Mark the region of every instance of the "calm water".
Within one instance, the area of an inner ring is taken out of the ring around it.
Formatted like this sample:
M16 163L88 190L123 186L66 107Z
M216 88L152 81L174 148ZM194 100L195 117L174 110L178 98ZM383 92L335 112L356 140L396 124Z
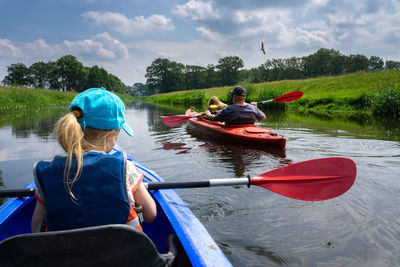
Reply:
M127 111L128 121L135 133L133 140L122 133L118 141L129 153L168 181L182 181L233 177L254 176L275 168L300 161L324 157L338 156L351 158L356 162L358 170L357 178L352 188L342 196L331 200L315 202L307 202L290 199L258 187L195 189L185 189L177 191L209 231L234 266L400 266L400 142L399 125L369 118L340 118L293 114L268 114L268 120L264 125L287 137L287 148L283 151L266 151L219 143L198 136L189 129L186 124L172 128L165 127L155 115L170 115L183 114L184 110L167 109L134 102ZM4 188L20 188L32 180L32 165L37 159L48 159L61 152L51 133L52 125L65 111L48 110L37 112L8 115L0 119L0 180Z

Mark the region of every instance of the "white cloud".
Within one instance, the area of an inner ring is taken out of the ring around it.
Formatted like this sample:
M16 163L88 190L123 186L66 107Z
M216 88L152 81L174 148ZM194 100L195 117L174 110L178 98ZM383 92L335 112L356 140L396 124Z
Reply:
M104 59L113 59L124 58L129 56L128 50L126 46L116 39L112 38L108 33L103 33L96 35L89 39L80 40L74 41L66 41L60 46L64 46L66 51L68 51L74 55L80 55L84 57L89 58L96 57Z
M15 56L15 57L23 55L23 52L18 48L14 45L13 45L11 41L7 39L0 39L0 56L4 57Z
M222 15L219 9L215 8L215 7L211 1L204 1L190 0L190 1L182 5L177 5L172 11L172 13L176 15L186 19L199 20L207 20L218 19L222 17Z
M175 27L171 19L167 18L163 15L154 14L146 18L143 16L138 16L133 18L129 18L122 14L113 12L108 12L88 11L90 12L83 13L82 17L87 19L91 21L96 25L105 27L115 32L126 34L135 34L140 35L147 32L164 31L171 31L175 29Z
M221 41L222 37L219 33L215 32L213 32L204 27L197 27L196 30L198 32L204 37L205 37L213 41Z
M84 58L85 59L96 58L104 60L112 60L120 58L125 58L129 56L128 48L118 40L112 37L107 33L101 33L90 38L81 40L71 41L65 40L64 42L57 44L48 44L44 39L38 39L32 42L16 44L12 43L10 40L0 39L0 55L5 56L8 52L16 60L26 59L28 61L33 61L38 59L43 60L47 59L49 60L53 60L66 54L71 54L75 56Z

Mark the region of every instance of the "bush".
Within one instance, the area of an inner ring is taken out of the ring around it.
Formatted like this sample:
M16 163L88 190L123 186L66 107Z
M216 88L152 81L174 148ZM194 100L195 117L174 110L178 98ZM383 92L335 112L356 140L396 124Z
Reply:
M386 88L378 92L373 100L372 110L374 115L386 117L392 117L390 118L400 119L400 87L389 87L391 88Z

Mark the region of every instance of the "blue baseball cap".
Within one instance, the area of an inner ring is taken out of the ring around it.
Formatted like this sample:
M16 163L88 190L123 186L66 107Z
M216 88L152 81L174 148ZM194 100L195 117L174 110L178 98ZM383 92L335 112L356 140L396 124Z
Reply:
M118 96L104 88L91 88L77 95L72 101L69 108L72 111L77 110L81 112L80 116L78 116L78 121L84 131L86 127L107 130L113 130L122 129L130 136L134 135L133 131L129 125L125 122L125 106L121 99Z

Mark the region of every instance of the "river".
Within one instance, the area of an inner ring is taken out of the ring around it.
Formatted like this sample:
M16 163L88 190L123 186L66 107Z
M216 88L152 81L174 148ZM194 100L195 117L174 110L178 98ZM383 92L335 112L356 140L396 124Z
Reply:
M170 115L183 114L182 109L164 108L138 102L127 106L127 119L136 134L132 139L122 132L117 142L134 157L168 181L207 180L213 178L222 178L254 176L279 167L306 160L327 157L349 157L356 163L358 171L356 181L350 190L337 198L323 201L309 202L291 199L258 187L223 187L203 189L181 189L176 191L205 226L234 266L400 266L400 143L399 124L363 117L342 118L335 116L316 116L311 114L273 113L267 111L267 122L259 124L272 129L287 138L287 148L282 151L257 149L217 142L197 135L185 124L172 128L164 126L156 115ZM9 114L0 119L0 187L5 188L21 188L32 179L32 166L36 160L51 159L53 155L62 153L52 134L53 125L66 110L45 110Z

